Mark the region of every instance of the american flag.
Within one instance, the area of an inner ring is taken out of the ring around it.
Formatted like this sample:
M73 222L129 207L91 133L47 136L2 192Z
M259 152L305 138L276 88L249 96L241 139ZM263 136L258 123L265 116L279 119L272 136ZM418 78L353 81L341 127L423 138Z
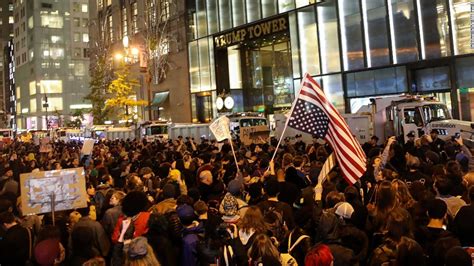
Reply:
M307 73L302 82L301 90L292 109L289 119L288 126L296 129L316 136L327 141L332 148L344 177L350 184L354 184L366 171L366 157L360 145L351 132L347 124L340 114L325 96L319 84Z

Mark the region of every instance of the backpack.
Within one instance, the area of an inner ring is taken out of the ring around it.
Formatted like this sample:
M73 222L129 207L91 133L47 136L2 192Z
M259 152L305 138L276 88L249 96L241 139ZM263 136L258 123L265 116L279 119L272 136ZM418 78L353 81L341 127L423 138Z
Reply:
M282 214L277 208L272 206L264 212L264 217L265 225L266 223L268 229L271 233L271 238L276 241L276 246L278 246L280 242L284 239L288 230L286 225L283 219L283 215Z
M306 238L310 238L309 237L308 235L301 235L292 245L292 236L293 230L289 235L287 253L281 253L280 256L282 266L297 266L298 264L296 260L291 254L291 253L296 246L303 240Z

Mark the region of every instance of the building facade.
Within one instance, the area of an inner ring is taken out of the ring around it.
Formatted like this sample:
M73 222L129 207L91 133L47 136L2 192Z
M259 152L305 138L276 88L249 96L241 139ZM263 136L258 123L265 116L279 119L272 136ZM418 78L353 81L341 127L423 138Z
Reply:
M64 125L64 120L78 109L90 108L90 104L84 103L84 97L89 93L89 78L88 74L89 62L88 54L89 40L88 28L89 22L89 6L87 0L67 0L63 1L45 0L40 1L30 0L14 0L14 30L15 78L16 116L18 128L35 129L43 129Z
M468 0L298 0L197 0L188 5L188 45L191 99L193 122L207 122L223 111L246 111L263 112L268 115L290 108L302 78L308 73L320 82L327 96L340 111L355 112L373 97L404 93L434 95L449 105L454 117L472 121L474 114L474 42L471 13L474 7ZM231 98L229 108L222 107L222 99Z
M8 118L11 113L8 107L9 98L8 95L8 54L6 50L5 50L9 41L9 40L13 38L13 24L14 20L13 13L13 0L6 1L1 1L0 4L0 127L8 127Z
M104 53L108 61L112 61L111 68L116 71L117 60L122 60L130 66L131 76L139 82L135 86L136 96L131 96L138 100L143 100L148 103L144 106L137 109L138 120L166 120L176 122L191 122L190 100L186 43L186 6L184 0L175 1L167 0L89 0L91 10L90 14L91 26L90 30L93 49L99 53ZM91 73L93 73L97 57L91 57Z

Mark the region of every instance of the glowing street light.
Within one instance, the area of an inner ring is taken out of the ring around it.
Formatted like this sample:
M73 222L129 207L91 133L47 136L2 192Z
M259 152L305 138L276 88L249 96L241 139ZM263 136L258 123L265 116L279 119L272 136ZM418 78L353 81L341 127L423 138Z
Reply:
M123 59L123 55L120 53L116 53L114 56L115 59L118 60L122 60Z

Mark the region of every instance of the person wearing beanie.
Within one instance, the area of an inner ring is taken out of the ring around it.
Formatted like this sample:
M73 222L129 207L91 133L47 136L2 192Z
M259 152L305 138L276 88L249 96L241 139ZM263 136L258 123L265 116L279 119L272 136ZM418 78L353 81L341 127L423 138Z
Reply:
M149 212L156 214L165 214L171 212L175 210L177 206L177 202L175 198L176 196L176 189L174 185L169 183L163 187L163 188L160 195L158 195L163 197L163 200L159 202L150 208Z
M186 204L178 206L176 210L178 216L181 222L184 227L183 231L181 261L181 266L194 266L200 265L198 251L199 235L204 233L204 229L203 224L195 220L196 216L193 207Z
M229 201L224 201L224 199L228 199L232 197L237 203L237 211L239 216L242 217L244 216L246 211L248 207L247 203L240 198L238 197L240 196L243 189L243 185L241 181L236 179L232 179L229 183L227 187L228 192L224 197L219 206L219 212L222 214L226 213L224 209L225 205L224 203Z
M129 247L126 255L125 266L137 266L146 265L161 266L157 259L152 248L148 243L147 239L144 237L138 237L130 241Z

